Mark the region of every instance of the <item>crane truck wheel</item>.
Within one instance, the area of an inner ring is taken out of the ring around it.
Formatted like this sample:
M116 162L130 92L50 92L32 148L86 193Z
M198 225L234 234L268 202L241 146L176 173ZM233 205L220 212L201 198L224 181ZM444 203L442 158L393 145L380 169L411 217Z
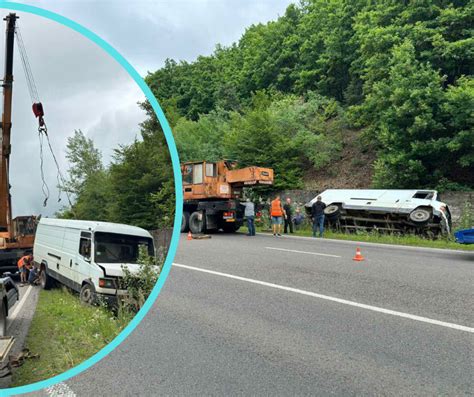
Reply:
M181 231L181 233L185 233L189 231L189 220L190 216L189 212L185 211L182 216Z
M192 234L199 234L204 232L204 225L202 219L200 219L200 213L196 211L191 214L189 218L189 228Z

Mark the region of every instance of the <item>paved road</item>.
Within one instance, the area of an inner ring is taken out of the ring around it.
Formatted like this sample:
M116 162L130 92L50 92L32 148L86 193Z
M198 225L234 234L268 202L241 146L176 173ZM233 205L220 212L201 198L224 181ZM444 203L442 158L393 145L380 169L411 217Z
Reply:
M10 352L11 355L15 355L21 352L24 347L25 342L30 326L33 317L35 312L38 299L39 287L25 285L19 288L20 298L18 302L11 308L7 321L7 335L15 338L14 344ZM11 374L0 378L0 388L5 388L10 386L11 382ZM0 363L0 367L6 364L6 362Z
M140 396L167 395L468 395L474 391L473 369L474 359L474 315L473 311L474 253L452 252L361 244L364 262L352 262L355 251L354 243L309 239L215 235L209 240L182 241L168 280L158 300L147 317L122 346L96 366L61 386L71 395Z

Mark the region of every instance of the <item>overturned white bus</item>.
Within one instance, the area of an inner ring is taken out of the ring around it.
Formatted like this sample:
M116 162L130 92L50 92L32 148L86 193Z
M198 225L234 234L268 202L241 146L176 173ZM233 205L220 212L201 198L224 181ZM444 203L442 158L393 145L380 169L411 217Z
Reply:
M438 200L438 192L434 190L393 190L371 189L364 190L348 189L330 189L323 192L319 195L326 206L325 210L326 220L329 227L345 231L364 230L375 230L390 233L409 233L422 234L432 237L439 235L449 234L451 230L451 215L448 206L444 203ZM312 204L316 201L316 197L306 204L306 210L310 214Z

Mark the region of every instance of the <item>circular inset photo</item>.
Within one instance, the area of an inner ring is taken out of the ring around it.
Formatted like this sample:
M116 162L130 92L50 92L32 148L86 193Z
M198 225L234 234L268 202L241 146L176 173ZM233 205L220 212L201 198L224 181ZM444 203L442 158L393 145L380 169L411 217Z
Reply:
M137 72L111 47L85 28L55 14L18 4L10 9L0 8L4 26L3 69L0 173L0 388L16 392L31 391L65 379L90 366L117 346L138 323L158 294L169 269L174 251L173 225L182 216L174 211L181 198L176 186L181 186L178 157L170 129L156 100Z

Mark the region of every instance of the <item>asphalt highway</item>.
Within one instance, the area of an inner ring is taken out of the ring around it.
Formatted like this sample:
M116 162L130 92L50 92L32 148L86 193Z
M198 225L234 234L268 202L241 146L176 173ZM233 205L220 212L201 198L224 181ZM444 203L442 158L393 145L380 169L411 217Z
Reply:
M356 243L304 238L216 234L211 239L187 241L183 236L169 277L156 303L146 318L123 344L97 365L67 382L41 394L80 396L233 395L472 395L474 388L473 370L474 366L474 253L360 244L364 262L353 261Z

